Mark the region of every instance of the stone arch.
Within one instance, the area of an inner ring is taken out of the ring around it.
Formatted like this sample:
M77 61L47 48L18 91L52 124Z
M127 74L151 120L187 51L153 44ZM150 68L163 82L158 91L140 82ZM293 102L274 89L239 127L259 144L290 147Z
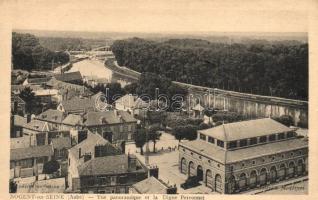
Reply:
M256 170L252 170L250 174L250 184L249 182L250 188L253 188L257 186L257 171Z
M285 179L286 175L286 166L283 162L282 165L281 163L278 169L278 178L281 180Z
M294 161L290 161L288 165L288 167L287 176L291 178L292 177L294 177L295 173L295 165Z
M194 163L191 161L190 160L188 167L188 176L195 176L196 175Z
M227 191L227 193L231 194L235 193L236 187L236 177L233 175L231 175L228 180Z
M199 181L203 181L203 176L204 172L203 174L203 169L201 165L199 165L197 166L196 175Z
M239 177L239 181L238 185L241 191L243 188L243 190L246 189L247 185L247 175L245 173L241 173Z
M206 186L212 189L213 189L213 177L212 172L209 168L207 171L206 169Z
M223 188L222 184L223 184L222 182L222 178L220 174L216 174L215 177L215 191L221 193L222 193Z
M277 173L276 166L272 166L270 169L270 182L272 183L276 182L277 177Z
M303 159L299 159L297 163L297 175L302 175L305 170L303 169L305 169L304 164L304 160Z
M186 160L183 156L181 159L180 169L181 173L186 174L187 172L187 165Z
M260 170L259 177L259 184L261 185L265 185L267 181L267 168L263 168Z

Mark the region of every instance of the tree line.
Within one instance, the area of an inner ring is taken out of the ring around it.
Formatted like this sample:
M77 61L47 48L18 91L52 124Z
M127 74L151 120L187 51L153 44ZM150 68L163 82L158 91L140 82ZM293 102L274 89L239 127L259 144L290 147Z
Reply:
M13 69L21 69L30 71L33 70L50 70L58 65L61 65L69 62L69 55L64 52L58 52L52 51L46 48L41 45L38 38L33 35L29 34L25 34L13 32L12 37L12 59Z
M115 41L111 47L117 61L120 66L125 66L142 73L146 72L156 74L173 80L201 86L212 87L248 93L297 99L308 100L308 44L293 42L280 42L262 43L249 41L249 43L212 43L208 41L197 39L172 39L165 41L153 41L136 38L120 40Z

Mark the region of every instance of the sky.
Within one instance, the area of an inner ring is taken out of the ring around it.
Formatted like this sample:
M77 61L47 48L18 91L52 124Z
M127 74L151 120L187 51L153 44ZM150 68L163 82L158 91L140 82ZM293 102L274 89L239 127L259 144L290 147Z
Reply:
M143 0L136 0L132 1L124 0L119 1L111 0L88 0L76 1L72 0L64 1L52 1L34 0L24 1L16 0L14 1L6 1L6 5L8 9L7 17L11 18L11 25L13 29L27 29L69 31L138 32L153 32L162 33L187 32L191 33L196 32L208 32L212 31L221 32L307 32L308 22L308 1L280 0L242 0L238 1L230 0L198 0L194 1L184 0L157 1Z

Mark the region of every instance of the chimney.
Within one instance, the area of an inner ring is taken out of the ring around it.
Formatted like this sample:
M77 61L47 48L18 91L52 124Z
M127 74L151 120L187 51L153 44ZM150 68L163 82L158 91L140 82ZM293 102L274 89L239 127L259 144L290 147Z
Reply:
M156 178L157 179L158 179L159 173L159 168L156 166L150 166L150 168L148 170L148 177L151 177L152 176Z
M167 191L167 194L177 194L177 189L176 184L173 186L169 186L166 191Z
M80 147L78 152L79 154L79 160L81 157L81 148Z
M27 114L27 122L28 124L31 120L31 114Z

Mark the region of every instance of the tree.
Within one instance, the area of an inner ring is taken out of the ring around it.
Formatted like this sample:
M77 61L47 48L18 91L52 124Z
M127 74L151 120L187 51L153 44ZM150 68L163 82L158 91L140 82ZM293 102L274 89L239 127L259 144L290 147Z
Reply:
M205 114L208 118L209 116L209 124L211 124L211 119L212 115L216 114L217 113L215 109L211 108L208 108L204 110L204 116Z
M283 115L277 118L275 118L273 119L285 125L285 126L289 126L287 127L294 125L294 121L292 117L289 115Z
M197 137L197 127L192 125L186 125L184 128L185 135L185 139L191 140L195 140Z
M35 100L35 95L33 91L30 87L27 87L25 88L20 92L19 97L23 100L25 101L26 105L26 113L30 114L31 112L32 114L32 107L34 106Z
M139 148L140 148L141 155L143 155L143 147L146 142L147 138L146 131L144 128L139 128L141 129L137 129L137 132L134 139L136 147Z
M124 95L124 91L121 87L120 83L116 83L118 82L114 83L109 83L105 86L109 89L109 99L108 97L109 102L108 103L110 104L117 100L119 98L123 95ZM105 92L104 90L103 92Z
M210 123L208 124L207 124L203 122L198 126L198 130L203 130L208 129L212 127Z
M138 84L134 82L134 83L129 84L125 86L124 85L124 90L126 94L137 94L137 90L136 92L138 85Z
M17 191L17 183L12 179L10 179L9 186L9 192L12 193L16 193Z
M43 173L46 174L51 174L55 172L57 172L60 167L60 163L59 165L58 161L54 160L51 160L45 163L44 164L43 169Z
M177 126L173 128L172 131L173 134L176 139L180 142L181 140L185 138L185 130L184 126Z
M151 141L153 142L153 150L154 154L156 150L155 146L158 139L159 140L161 136L161 133L159 132L160 128L159 126L150 126L147 131L148 131L148 142Z

